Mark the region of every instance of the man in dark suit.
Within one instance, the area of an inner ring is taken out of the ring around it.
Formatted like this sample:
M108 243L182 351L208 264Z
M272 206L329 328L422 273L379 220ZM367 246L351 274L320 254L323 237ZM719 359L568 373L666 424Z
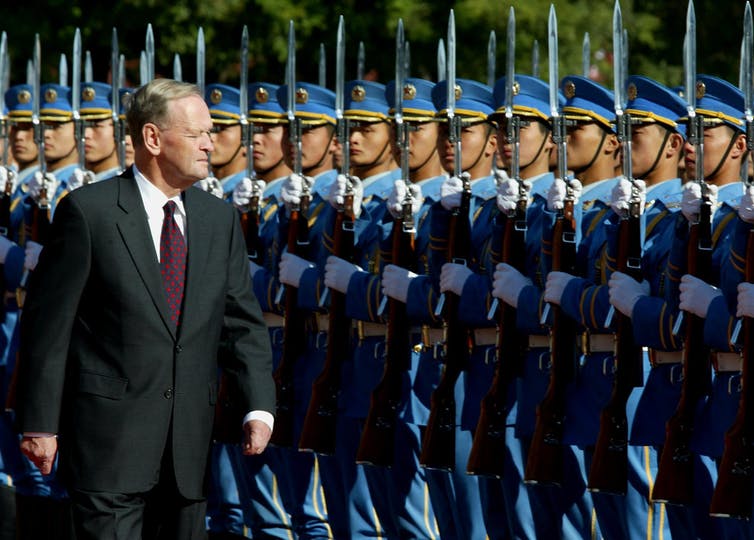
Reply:
M23 315L18 390L18 423L23 434L22 451L44 472L49 472L60 446L59 470L70 493L79 540L114 538L204 538L205 473L217 392L218 354L244 413L242 450L247 454L262 453L271 435L275 402L269 339L250 281L247 258L237 215L232 207L208 193L189 187L208 175L208 153L212 151L210 114L196 86L161 78L135 92L127 118L136 153L134 167L115 179L86 186L66 196L56 210L51 235L30 281Z

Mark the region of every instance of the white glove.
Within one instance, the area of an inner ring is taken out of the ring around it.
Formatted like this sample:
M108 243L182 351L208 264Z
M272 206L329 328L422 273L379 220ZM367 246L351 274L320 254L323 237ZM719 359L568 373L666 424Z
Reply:
M552 212L562 210L564 207L564 203L567 192L565 180L558 178L553 181L547 193L547 209ZM581 183L576 179L570 179L570 186L572 190L574 201L574 205L579 203L578 202L583 190Z
M747 186L744 195L742 196L738 210L739 217L744 221L751 224L754 224L754 186Z
M8 252L15 244L3 235L0 235L0 264L4 264L7 257Z
M244 177L241 181L237 183L232 192L232 201L234 206L241 209L245 209L249 205L251 197L255 196L262 197L266 183L262 180L253 180L248 177Z
M464 183L470 179L470 174L466 172L462 172L460 177L454 176L449 177L441 184L440 193L442 206L447 210L452 210L460 206Z
M25 251L24 268L33 271L37 265L40 253L43 247L42 245L33 241L26 241Z
M293 173L290 175L282 182L280 194L281 199L284 203L287 210L290 211L291 207L299 205L304 183L305 183L310 190L314 183L313 178L306 176Z
M67 181L66 187L69 192L73 191L84 185L95 182L95 176L93 172L88 170L79 168L78 167L74 169L72 174Z
M387 200L387 207L392 216L397 219L402 217L403 203L406 197L406 182L401 179L395 181L393 188ZM416 215L419 211L423 202L421 187L415 184L409 184L408 188L411 194L411 207L412 215Z
M613 188L611 192L611 200L610 205L612 209L617 215L622 217L627 214L632 196L633 187L631 182L622 176ZM646 201L646 183L642 180L634 180L640 201L640 213L643 213Z
M195 186L202 190L207 192L217 197L222 199L224 196L223 188L220 182L217 178L209 176L196 182Z
M250 276L252 280L252 282L257 272L263 270L263 267L259 265L252 261L249 261L249 266Z
M679 287L680 293L680 309L694 314L705 319L710 304L715 297L723 295L719 289L708 284L702 280L687 274L682 277Z
M339 174L334 182L330 186L328 191L327 198L331 205L337 209L344 205L345 198L350 182L350 186L353 192L353 209L354 217L358 218L361 212L361 205L363 197L363 185L360 179L355 176Z
M15 190L17 183L18 176L14 170L9 168L3 165L0 169L0 193L8 193L12 194ZM7 186L10 189L6 189ZM10 183L10 186L7 184Z
M493 282L492 295L502 300L507 304L515 308L517 307L519 295L523 288L533 284L531 280L516 269L506 263L501 263L497 265L493 278Z
M497 184L497 198L496 198L498 209L503 213L510 216L515 210L519 200L519 182L508 177L502 178L498 171L496 172ZM527 199L531 189L531 182L524 180L523 185Z
M738 292L737 299L737 308L736 317L754 317L754 284L746 282L741 282L737 288Z
M566 272L552 271L547 274L544 296L544 301L560 305L563 293L566 287L571 280L576 278L572 275Z
M467 279L474 273L465 265L454 263L446 263L442 265L440 280L440 288L441 292L445 292L450 291L460 296Z
M46 198L48 202L52 200L59 186L59 182L53 173L48 172L44 176L37 170L27 184L29 192L29 194L35 202L39 203L40 193L43 188L46 189Z
M329 256L326 261L324 278L325 284L327 287L343 293L347 292L349 282L353 274L359 271L364 271L360 267L336 256Z
M696 182L687 182L683 187L682 192L681 211L688 221L692 223L697 221L698 219L701 202L701 186ZM711 184L707 184L709 192L709 198L712 205L712 215L716 207L717 199L717 193L718 189L716 185Z
M643 296L647 296L651 293L649 283L645 280L640 283L635 280L626 274L619 272L614 272L611 277L608 283L609 289L609 302L621 313L631 319L635 303Z
M282 254L279 266L279 280L283 283L296 287L299 287L301 278L305 270L306 270L315 266L305 259L289 253Z
M409 287L411 280L417 277L417 274L406 269L392 264L388 264L384 268L381 281L383 295L397 300L406 304Z

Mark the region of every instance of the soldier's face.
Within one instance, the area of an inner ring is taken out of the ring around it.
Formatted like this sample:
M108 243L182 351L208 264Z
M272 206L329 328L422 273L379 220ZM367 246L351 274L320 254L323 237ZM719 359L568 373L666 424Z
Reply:
M553 146L549 130L545 128L543 124L534 120L527 120L522 118L520 123L519 136L519 166L525 166L531 164L535 161L541 160L546 164L549 160L549 155ZM505 167L510 167L513 156L513 145L508 141L507 128L504 119L498 131L499 153Z
M30 123L20 123L12 124L10 128L9 141L14 158L22 166L28 166L38 159L38 148L34 140L34 134L33 125Z
M134 149L131 135L126 133L125 138L125 166L129 167L133 164L134 160Z
M113 122L111 118L87 122L84 132L85 136L85 154L86 162L93 163L97 163L115 155L116 147L115 147Z
M579 169L587 166L593 159L597 153L601 143L604 130L595 122L579 122L568 128L567 151L567 161L569 169Z
M737 131L735 135L733 129L726 125L721 124L714 126L704 128L704 158L703 171L705 180L712 182L718 181L717 177L727 173L727 167L718 167L725 154L731 142L732 137L737 136ZM685 154L685 171L687 180L694 180L696 177L696 162L697 158L694 145L690 144L687 140L684 146ZM716 177L709 177L716 169L718 170ZM730 180L728 177L722 180Z
M656 124L649 124L635 125L631 127L632 150L631 154L632 158L632 168L634 177L643 179L653 166L663 143L666 129Z
M328 153L332 154L334 151L334 146L333 127L327 124L310 127L305 126L302 130L301 143L301 160L303 169L309 169L318 165ZM286 136L288 151L289 164L292 168L295 158L295 150L290 142L289 137Z
M409 132L409 169L416 169L424 165L437 150L437 143L439 132L438 127L438 123L434 122L411 122L412 129Z
M214 148L210 157L212 166L221 166L230 162L236 155L240 154L243 150L239 150L241 143L241 137L242 133L240 124L224 124L214 123L212 131L212 141Z
M214 148L210 135L212 127L212 121L207 107L202 98L195 95L171 101L168 106L169 111L167 125L160 127L160 151L158 157L165 177L175 185L181 187L189 187L199 180L208 177L208 152L213 152Z
M259 171L266 171L276 166L284 158L284 138L285 130L282 125L260 124L255 126L253 154L254 167Z
M67 122L49 122L45 123L44 150L46 160L50 161L54 161L68 156L76 150L75 134L73 121Z
M464 172L476 164L481 156L485 151L485 147L490 143L491 135L489 124L485 122L481 122L471 125L464 125L461 130L461 147L462 151L461 164L461 168ZM448 172L453 172L455 160L455 149L448 136L448 128L447 123L440 123L439 128L438 145L437 147L443 168Z
M357 167L377 163L383 160L389 154L390 132L390 128L387 122L374 122L372 123L365 123L351 128L350 135L350 154L351 164Z

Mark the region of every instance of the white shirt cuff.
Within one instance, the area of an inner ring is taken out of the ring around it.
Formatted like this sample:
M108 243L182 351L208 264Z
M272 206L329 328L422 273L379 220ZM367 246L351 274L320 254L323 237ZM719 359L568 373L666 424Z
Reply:
M272 431L274 426L274 416L270 413L266 411L260 410L255 410L247 413L243 420L243 425L252 420L258 420L264 422Z
M53 433L39 432L24 432L22 437L35 438L39 438L56 437L57 435Z

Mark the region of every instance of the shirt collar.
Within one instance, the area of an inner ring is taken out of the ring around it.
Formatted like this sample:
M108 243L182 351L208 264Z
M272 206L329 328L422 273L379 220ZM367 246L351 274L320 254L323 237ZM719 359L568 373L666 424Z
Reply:
M163 208L166 203L170 200L175 201L179 213L185 217L186 214L181 194L169 198L140 172L134 163L133 171L141 197L148 215L160 215L164 213Z

